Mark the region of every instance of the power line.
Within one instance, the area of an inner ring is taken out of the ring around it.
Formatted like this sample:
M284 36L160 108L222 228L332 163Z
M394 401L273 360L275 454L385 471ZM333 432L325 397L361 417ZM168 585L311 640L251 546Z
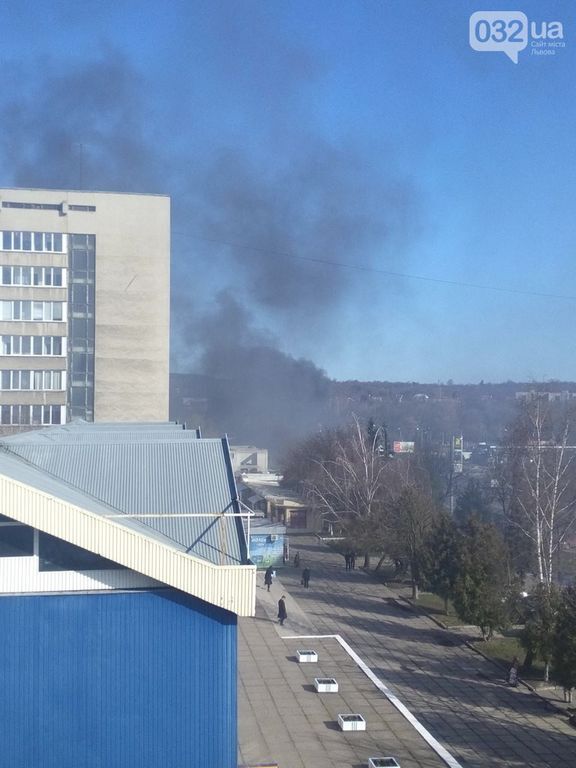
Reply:
M368 265L350 263L304 256L292 253L257 247L211 238L176 231L172 234L221 245L236 249L277 256L288 259L292 259L334 267L378 274L405 279L422 281L462 288L469 288L477 290L486 290L504 293L529 296L541 298L558 299L576 301L576 296L572 295L540 292L517 288L467 282L382 269Z

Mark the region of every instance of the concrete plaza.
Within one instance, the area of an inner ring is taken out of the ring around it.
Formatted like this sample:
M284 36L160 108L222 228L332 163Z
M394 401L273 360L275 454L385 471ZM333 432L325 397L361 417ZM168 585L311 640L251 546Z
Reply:
M278 763L279 768L358 768L366 766L370 756L395 756L403 768L433 768L458 764L464 768L496 767L525 768L529 767L576 768L576 731L542 699L521 687L514 689L505 686L499 669L468 648L457 634L440 628L430 619L403 609L393 602L395 594L360 570L345 571L344 560L312 536L291 537L292 552L300 551L301 567L308 566L312 572L309 590L300 586L300 570L284 568L268 594L259 573L257 616L240 620L239 665L239 763L249 765ZM341 732L336 724L339 712L361 713L368 723L366 732ZM317 694L314 688L314 677L335 677L339 683L339 693ZM295 650L309 647L319 651L319 664L297 664ZM281 594L285 594L289 619L282 628L276 621L276 604ZM448 752L443 753L422 736L429 732ZM362 661L383 685L380 690L361 667ZM408 708L409 718L393 704L394 695ZM345 651L347 642L357 657Z

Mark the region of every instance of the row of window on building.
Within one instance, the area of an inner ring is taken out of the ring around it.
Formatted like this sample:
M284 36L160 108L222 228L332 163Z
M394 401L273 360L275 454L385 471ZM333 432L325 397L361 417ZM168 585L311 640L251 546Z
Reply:
M68 210L72 211L95 212L97 208L93 205L88 205L68 204L64 202L60 203L38 203L9 201L2 201L2 208L22 209L47 210L57 211L63 214Z
M66 356L66 348L67 338L62 336L0 335L0 354L3 356Z
M6 286L24 286L47 287L66 287L66 270L60 267L8 266L3 266L0 271L0 284Z
M0 405L0 425L7 426L14 425L37 426L63 424L66 420L66 407L62 405Z
M9 251L43 252L60 253L67 253L67 235L62 233L48 232L14 231L4 231L0 231L0 250Z
M10 391L61 391L66 389L66 372L61 370L0 370L0 389Z
M54 321L66 321L66 302L60 302L20 300L11 301L0 301L0 320L9 321L13 320L51 322Z

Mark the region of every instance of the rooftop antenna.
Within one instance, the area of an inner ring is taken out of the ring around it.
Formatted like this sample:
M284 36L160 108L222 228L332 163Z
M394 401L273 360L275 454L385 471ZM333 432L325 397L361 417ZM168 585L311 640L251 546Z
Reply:
M82 190L83 188L83 155L84 147L83 143L78 142L77 145L79 148L79 157L78 161L79 169L79 189Z

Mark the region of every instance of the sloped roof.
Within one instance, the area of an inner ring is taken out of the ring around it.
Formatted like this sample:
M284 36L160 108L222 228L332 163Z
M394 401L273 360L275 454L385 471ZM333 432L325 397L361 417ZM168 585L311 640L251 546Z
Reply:
M0 473L102 516L114 518L116 522L216 565L239 565L247 562L244 531L240 517L222 517L222 513L239 513L237 494L231 469L227 441L223 439L203 439L175 424L89 424L79 422L64 426L32 431L5 438L0 443ZM178 516L191 514L199 517Z

